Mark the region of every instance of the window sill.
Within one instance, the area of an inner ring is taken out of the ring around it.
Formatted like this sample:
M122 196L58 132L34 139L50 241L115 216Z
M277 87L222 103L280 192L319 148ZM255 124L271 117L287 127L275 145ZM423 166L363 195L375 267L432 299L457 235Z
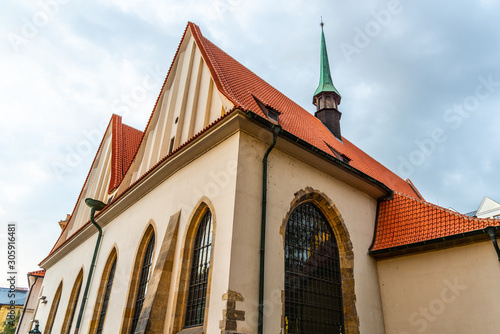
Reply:
M204 334L203 326L198 326L200 327L192 327L184 329L176 334Z

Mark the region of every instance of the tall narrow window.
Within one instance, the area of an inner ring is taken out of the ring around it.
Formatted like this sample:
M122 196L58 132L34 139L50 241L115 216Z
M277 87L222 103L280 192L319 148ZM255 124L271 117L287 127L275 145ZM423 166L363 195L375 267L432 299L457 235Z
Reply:
M50 334L52 329L53 325L57 312L61 295L62 289L62 282L61 282L54 296L49 314L44 332L44 333L49 334Z
M139 285L137 291L134 308L134 314L132 320L131 333L134 333L136 327L138 322L147 291L147 286L150 276L150 270L152 263L153 252L155 240L154 232L151 236L146 249L140 270L141 270L139 281Z
M185 326L190 327L203 325L204 321L206 299L211 256L212 236L212 215L208 209L201 221L196 235L192 260L186 313Z
M101 334L103 329L105 319L110 296L111 290L113 283L116 266L117 259L115 255L106 283L106 286L102 303L101 312L100 310L99 320L96 333Z
M61 333L66 334L70 334L72 323L73 322L78 303L80 293L82 284L83 276L83 270L80 271L76 279L72 290L66 311L65 319L62 326Z
M335 236L327 220L315 205L311 203L306 203L301 205L293 211L288 221L285 234L285 333L298 334L337 334L344 333L344 322L339 252Z

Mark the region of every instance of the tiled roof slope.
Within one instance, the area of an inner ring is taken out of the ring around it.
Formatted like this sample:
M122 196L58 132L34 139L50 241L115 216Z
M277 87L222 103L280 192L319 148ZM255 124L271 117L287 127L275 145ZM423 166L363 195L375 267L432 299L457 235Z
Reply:
M44 277L45 275L45 270L39 270L37 271L29 272L28 275L33 276Z
M283 129L325 152L332 155L332 148L351 159L350 165L383 183L392 189L418 198L418 195L409 184L344 138L341 142L323 125L321 121L252 72L216 46L203 36L198 26L190 22L188 25L210 69L215 82L220 92L237 106L252 111L265 118L267 117L261 110L254 98L256 98L266 105L280 112L279 121Z
M111 178L108 190L111 192L117 188L121 183L134 158L136 152L139 147L142 137L142 132L136 129L122 123L122 117L114 114L113 114L111 122L112 122L112 143L113 153L111 171Z
M113 114L105 132L112 131L112 145L111 174L110 183L107 190L111 191L118 187L131 164L139 145L143 133L122 123L122 117L118 115ZM70 218L70 222L74 215L79 203L82 199L83 193L95 164L98 156L103 146L106 135L104 135L99 146L84 183L74 207ZM49 256L72 236L65 234L70 225L68 222L49 254Z
M438 206L424 201L415 199L395 191L393 199L380 201L375 238L371 251L375 251L409 245L460 234L480 230L490 226L500 226L500 219L482 219L470 217Z

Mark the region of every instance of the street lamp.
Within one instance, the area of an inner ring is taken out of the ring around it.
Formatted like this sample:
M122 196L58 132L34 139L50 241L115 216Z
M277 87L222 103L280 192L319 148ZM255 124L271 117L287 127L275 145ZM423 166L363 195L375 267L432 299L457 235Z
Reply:
M37 322L35 326L35 328L30 331L29 330L29 334L42 334L39 330L39 323Z

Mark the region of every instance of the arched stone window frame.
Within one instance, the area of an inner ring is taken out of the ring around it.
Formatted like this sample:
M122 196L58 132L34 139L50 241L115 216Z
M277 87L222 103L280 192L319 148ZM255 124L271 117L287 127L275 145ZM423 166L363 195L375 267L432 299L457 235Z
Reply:
M185 321L188 298L190 279L190 272L193 259L193 252L196 235L201 222L206 212L209 210L212 216L212 238L210 271L209 271L207 287L204 322L203 325L203 333L207 333L207 323L209 308L210 296L213 268L214 253L216 241L216 229L217 221L215 211L211 202L205 196L198 204L188 220L189 224L186 230L182 245L184 245L181 258L180 269L178 272L178 289L175 294L174 305L175 306L174 319L171 333L178 333L183 331Z
M61 281L54 295L49 313L44 331L44 333L49 334L51 334L52 329L55 319L59 305L63 286L63 281Z
M81 302L80 298L79 298L82 291L83 275L83 267L79 272L77 276L73 285L68 303L66 310L64 319L63 324L61 330L61 334L67 334L70 330L73 323L74 323L78 302Z
M157 231L152 221L150 221L142 237L136 252L130 280L129 283L126 306L123 313L123 317L122 326L120 332L122 334L130 334L132 329L131 327L135 309L136 299L141 271L145 255L150 238L154 235L155 237L155 246L157 241ZM153 247L152 264L154 264L155 259L154 256L156 247ZM153 265L149 269L152 270Z
M94 306L93 315L91 321L90 320L89 334L96 334L98 327L104 299L110 273L113 263L118 260L118 253L117 248L115 245L110 252L107 258L101 277L100 283L97 294L96 301ZM115 275L116 273L116 267L115 269Z
M318 208L326 219L332 229L336 239L339 251L342 283L342 294L344 314L344 326L346 334L359 334L359 319L356 308L356 298L354 284L354 256L352 243L346 226L340 212L331 199L324 193L307 186L306 188L299 191L294 194L294 199L291 201L289 210L285 216L280 227L280 233L283 238L283 248L285 243L285 235L287 224L292 213L301 205L307 203L312 203ZM285 306L283 300L282 309L282 330L284 334L284 324Z

